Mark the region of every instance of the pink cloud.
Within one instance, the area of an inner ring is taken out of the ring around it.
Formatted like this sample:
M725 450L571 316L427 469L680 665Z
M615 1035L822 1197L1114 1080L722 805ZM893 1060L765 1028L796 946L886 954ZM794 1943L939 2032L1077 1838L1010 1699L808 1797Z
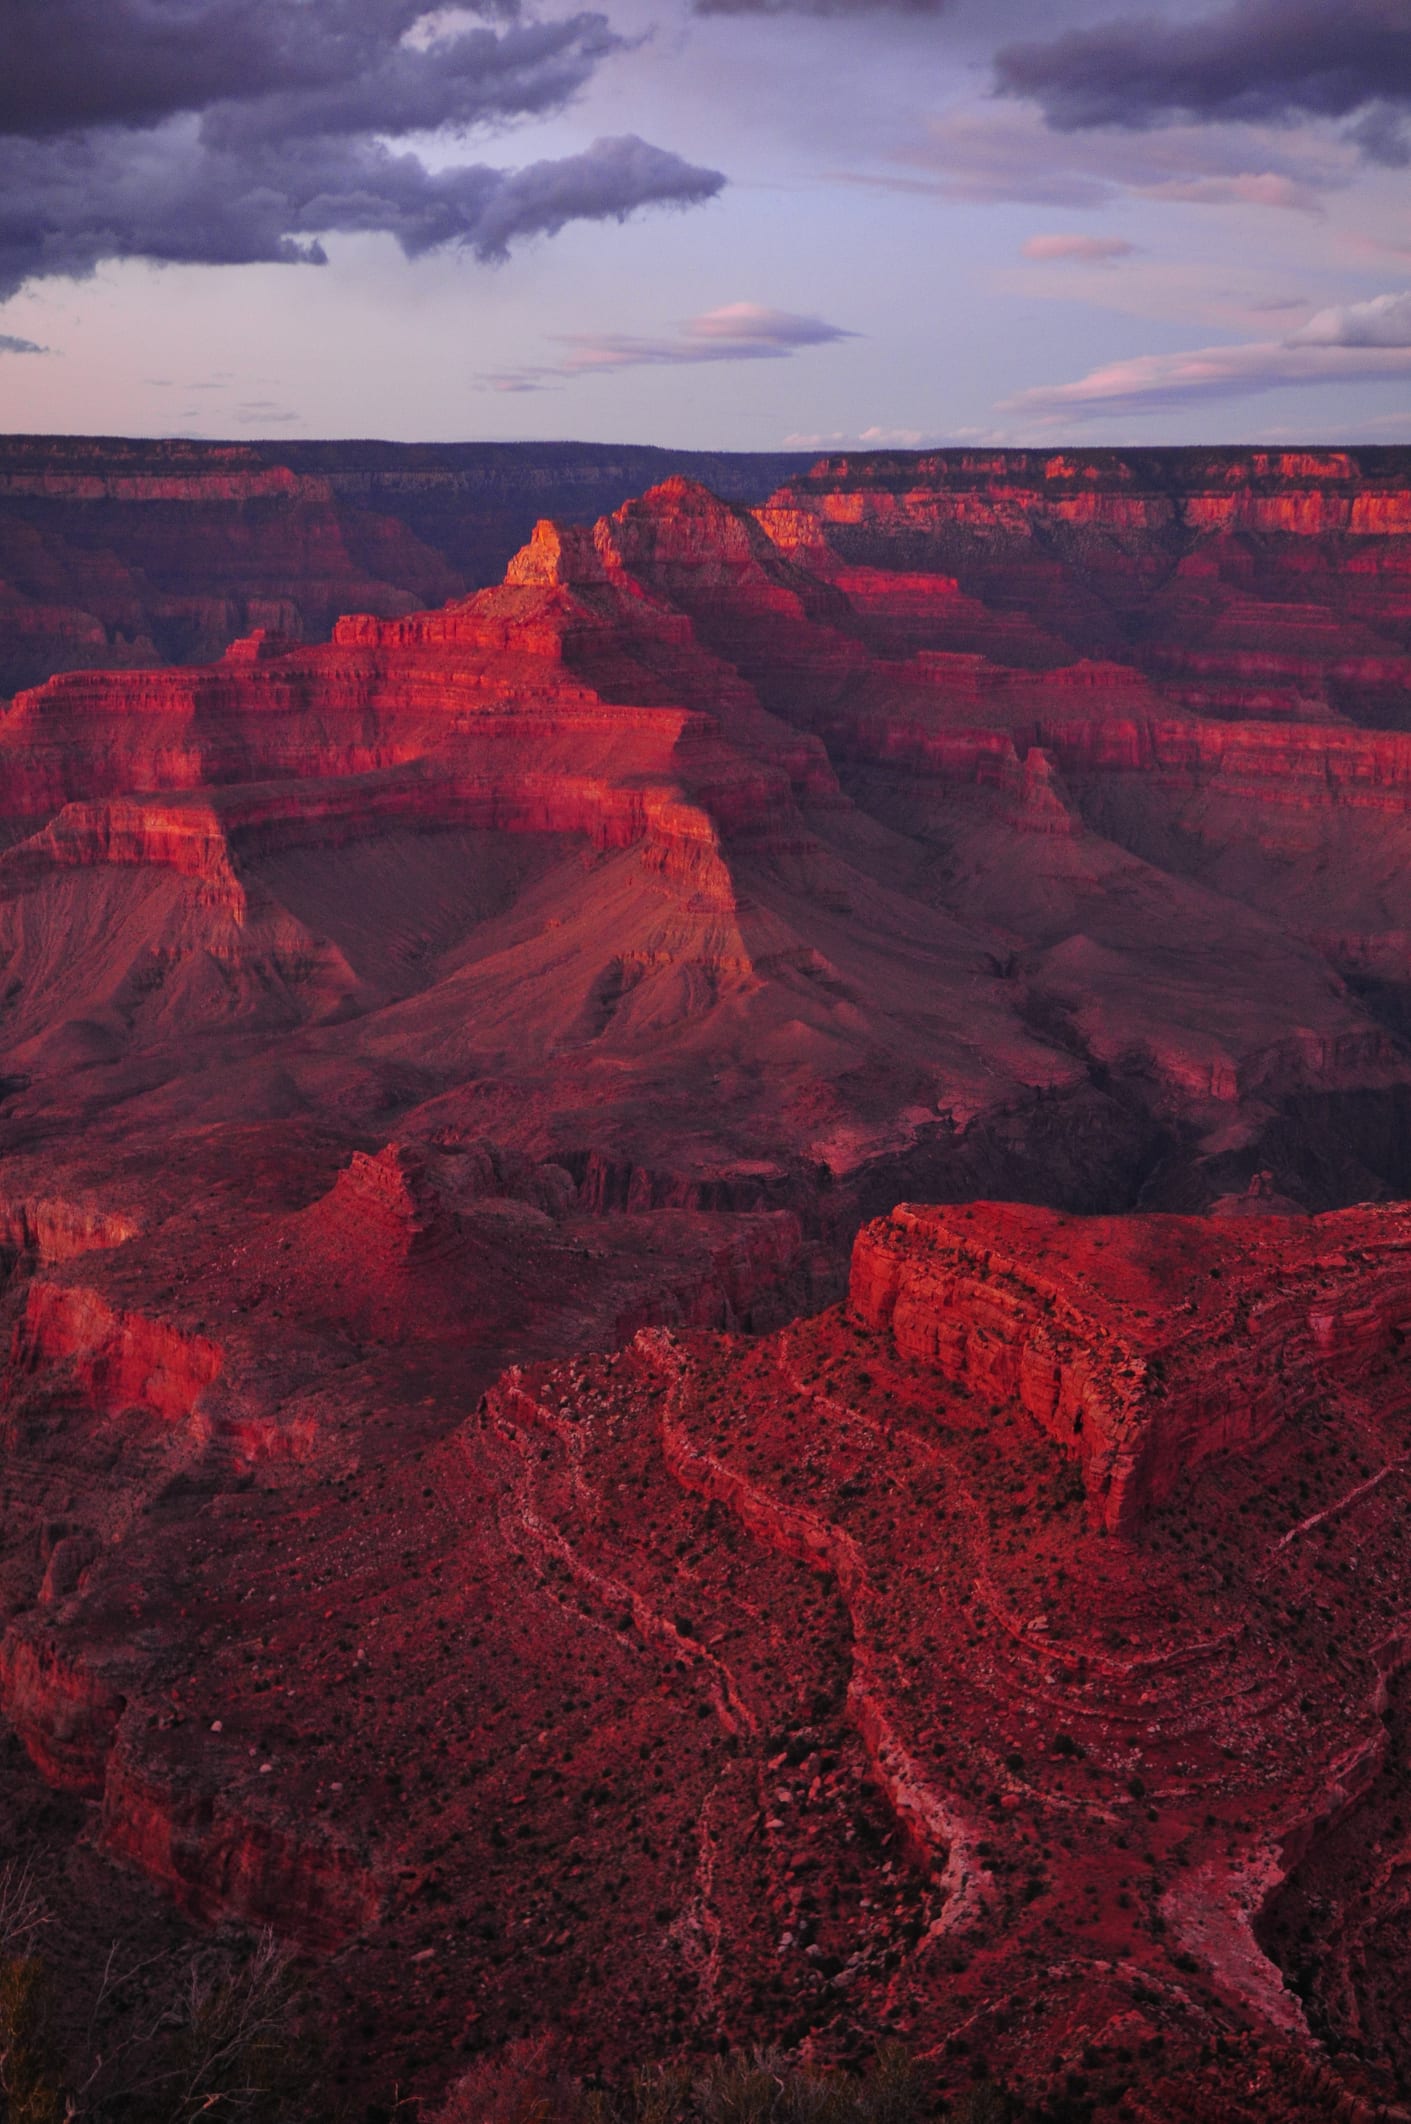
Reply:
M1096 208L1133 195L1171 203L1321 212L1321 197L1354 181L1359 164L1355 148L1344 140L1326 138L1313 127L1241 125L1172 125L1151 133L1111 127L1074 133L1053 133L1034 110L991 102L955 104L931 117L924 137L897 151L892 171L838 172L846 182L979 203L1018 201L1051 207Z
M557 342L567 350L559 362L491 373L480 380L485 387L498 392L521 393L554 388L554 379L640 367L671 367L732 362L788 359L805 349L827 345L858 336L823 319L740 301L711 310L687 321L668 337L608 333L560 335Z
M1043 234L1029 238L1022 246L1022 254L1029 259L1040 263L1067 262L1106 264L1133 254L1136 247L1126 240L1111 236L1071 234Z
M1098 416L1247 396L1290 386L1411 379L1411 346L1312 344L1302 341L1261 341L1130 358L1106 364L1067 384L1032 388L1005 403L1004 411L1051 418L1074 413Z

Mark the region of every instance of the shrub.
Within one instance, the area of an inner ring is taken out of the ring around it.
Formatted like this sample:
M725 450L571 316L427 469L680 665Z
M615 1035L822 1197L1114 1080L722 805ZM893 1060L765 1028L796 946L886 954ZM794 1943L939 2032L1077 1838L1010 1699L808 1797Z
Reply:
M764 2050L732 2054L694 2070L676 2065L649 2068L632 2076L622 2088L610 2092L582 2090L556 2072L548 2038L511 2045L498 2058L473 2068L452 2090L436 2124L920 2124L934 2115L934 2104L917 2066L900 2047L885 2048L861 2076L793 2063L778 2053Z
M41 1962L32 1956L9 1957L0 1966L0 2092L4 2095L6 2124L61 2124L66 2111L52 2042L47 1974Z

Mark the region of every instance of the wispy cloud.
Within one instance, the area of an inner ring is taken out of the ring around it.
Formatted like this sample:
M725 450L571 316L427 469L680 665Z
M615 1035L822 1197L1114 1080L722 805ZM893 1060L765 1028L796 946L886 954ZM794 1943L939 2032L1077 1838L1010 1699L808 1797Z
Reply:
M522 393L554 388L562 379L640 367L668 367L791 358L803 349L827 345L858 335L818 318L740 301L706 312L688 321L670 336L652 337L629 334L561 334L556 342L567 350L558 362L491 372L481 379L488 388L501 392Z
M49 349L26 338L0 333L0 354L45 354Z
M247 426L256 425L260 426L292 423L301 420L301 415L271 400L246 400L236 403L234 417L239 424Z
M911 450L939 445L947 439L941 432L895 426L874 425L857 431L830 431L790 433L783 438L781 448L802 450L817 449Z
M1017 203L1073 209L1099 208L1134 198L1215 207L1257 207L1321 213L1325 196L1355 182L1360 162L1354 146L1306 127L1190 124L1143 132L1117 126L1064 132L1051 129L1036 109L992 100L954 104L931 117L924 134L899 150L890 169L839 172L846 181L962 202Z
M1316 188L1281 172L1261 170L1222 175L1167 180L1137 188L1148 198L1176 203L1216 206L1256 206L1315 213L1323 210Z
M1001 411L1053 421L1069 414L1092 418L1245 397L1292 386L1411 380L1411 296L1411 291L1323 311L1283 340L1256 341L1129 358L1102 365L1069 384L1033 388L1006 402Z
M1104 265L1134 254L1136 247L1126 239L1110 236L1053 233L1037 235L1026 240L1021 248L1024 258L1041 263L1060 263L1069 262Z
M814 317L793 313L746 302L736 302L702 314L686 324L685 335L687 341L757 346L777 354L789 354L801 347L824 344L858 335Z
M1363 438L1373 440L1384 438L1396 439L1404 435L1411 435L1411 409L1380 415L1356 423L1344 432L1352 439Z

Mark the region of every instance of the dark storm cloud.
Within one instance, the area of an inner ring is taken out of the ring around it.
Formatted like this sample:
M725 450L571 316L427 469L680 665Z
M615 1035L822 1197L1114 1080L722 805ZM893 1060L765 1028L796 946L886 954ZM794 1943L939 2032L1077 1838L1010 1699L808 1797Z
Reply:
M1052 39L1006 46L995 57L997 84L1003 93L1037 101L1051 125L1062 130L1107 126L1142 128L1188 117L1203 120L1282 121L1302 116L1346 118L1362 113L1357 135L1366 152L1382 160L1401 160L1405 146L1398 111L1411 106L1411 13L1406 0L1234 0L1224 11L1179 23L1153 16L1129 16Z
M816 16L846 16L866 18L888 10L897 13L920 16L939 14L952 4L952 0L692 0L693 12L700 14L756 15L792 13Z
M714 196L724 179L633 137L601 140L577 155L508 172L481 164L431 171L416 157L368 140L299 140L234 148L213 146L184 120L153 133L133 136L106 131L39 143L0 141L0 300L30 279L50 275L85 276L103 259L135 256L168 263L323 262L320 234L375 231L391 234L411 258L444 246L463 247L485 261L501 259L516 238L554 233L571 220L622 218L642 205L690 205Z
M423 0L7 0L5 68L0 73L0 299L43 275L86 276L104 259L138 257L173 263L323 262L322 234L375 231L393 235L410 257L450 245L496 260L520 237L554 232L571 220L623 218L642 205L694 205L717 194L724 178L631 136L599 141L579 155L509 171L478 163L436 169L397 142L411 135L502 123L561 109L624 42L597 11L537 22L519 21L514 0L496 0L430 17Z
M257 109L271 99L319 128L348 130L374 122L389 130L542 110L585 83L600 59L623 44L600 13L582 11L546 24L510 23L502 35L481 24L465 24L433 43L404 41L428 12L425 0L6 0L4 69L0 76L0 130L31 136L102 125L146 126L167 116L231 105ZM516 15L518 9L481 7L474 14Z

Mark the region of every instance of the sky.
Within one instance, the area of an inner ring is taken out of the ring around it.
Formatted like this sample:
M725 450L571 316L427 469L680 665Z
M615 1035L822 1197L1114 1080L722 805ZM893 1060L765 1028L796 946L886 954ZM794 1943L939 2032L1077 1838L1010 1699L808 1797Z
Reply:
M492 0L428 10L424 0L0 0L0 429L12 432L439 440L575 438L737 449L1244 442L1411 442L1411 0L595 0Z

